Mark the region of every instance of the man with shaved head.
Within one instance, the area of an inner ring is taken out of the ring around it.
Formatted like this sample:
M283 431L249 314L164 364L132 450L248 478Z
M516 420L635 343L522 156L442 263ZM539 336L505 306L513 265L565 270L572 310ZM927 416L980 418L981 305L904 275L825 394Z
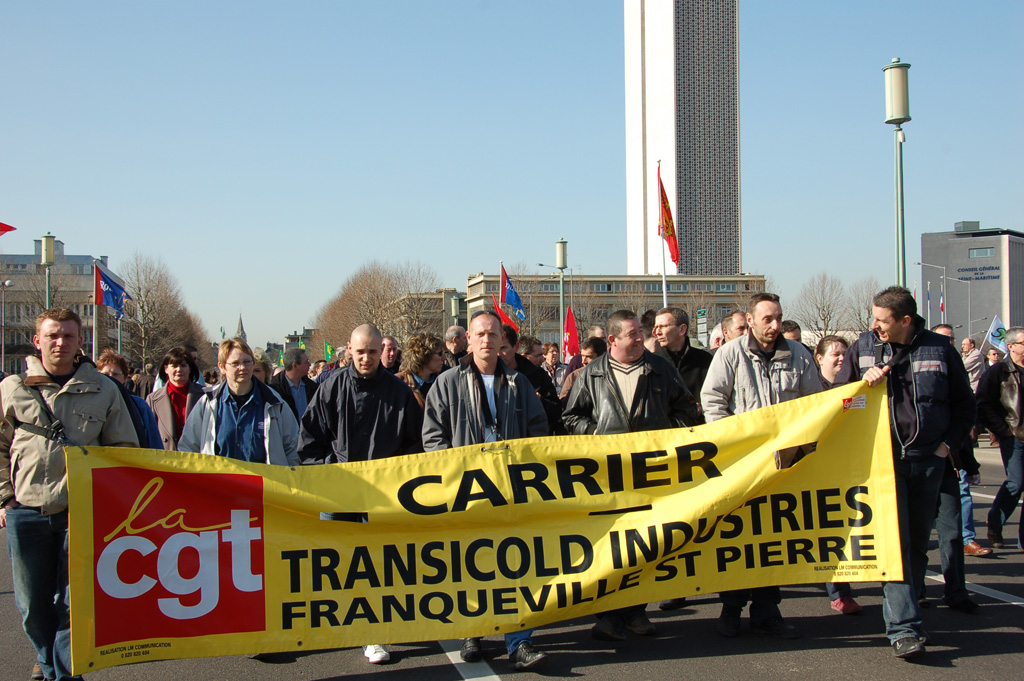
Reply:
M298 451L304 464L339 463L377 459L422 451L421 441L422 413L409 386L383 367L381 361L382 335L374 325L364 324L354 330L347 345L350 363L334 372L315 392L302 418ZM390 654L383 645L364 645L364 654L371 663L379 664L390 660ZM324 511L320 519L368 522L364 513Z

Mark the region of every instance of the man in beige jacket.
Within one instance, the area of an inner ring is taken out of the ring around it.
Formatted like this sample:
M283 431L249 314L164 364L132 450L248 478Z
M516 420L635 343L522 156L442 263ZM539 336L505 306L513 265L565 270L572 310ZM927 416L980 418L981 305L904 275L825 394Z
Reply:
M100 374L90 362L76 358L82 345L81 319L71 310L56 308L43 311L36 319L34 342L40 356L26 358L27 372L7 377L0 385L0 527L6 526L16 601L23 618L23 628L36 650L38 668L32 675L48 679L72 679L70 668L70 628L68 594L67 483L63 450L64 446L139 446L136 433L125 403L112 380Z

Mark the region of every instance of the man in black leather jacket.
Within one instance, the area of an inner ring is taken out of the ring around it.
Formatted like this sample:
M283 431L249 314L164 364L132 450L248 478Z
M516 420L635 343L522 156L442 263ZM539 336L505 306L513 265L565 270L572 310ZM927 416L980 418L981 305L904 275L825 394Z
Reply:
M632 311L620 310L610 316L607 323L609 349L607 353L586 365L571 389L563 421L570 434L611 434L655 430L696 425L698 421L697 404L678 371L668 360L645 350L640 322ZM646 603L599 614L591 633L594 639L609 641L623 641L627 630L639 635L651 636L657 632L645 613Z

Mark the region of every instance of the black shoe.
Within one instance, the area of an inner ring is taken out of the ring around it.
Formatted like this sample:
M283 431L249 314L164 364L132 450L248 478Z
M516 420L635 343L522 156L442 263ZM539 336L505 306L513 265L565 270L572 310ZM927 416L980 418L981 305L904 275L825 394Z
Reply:
M759 622L751 622L751 630L755 632L769 635L784 639L795 639L801 636L799 629L793 625L786 623L782 617L771 617Z
M644 612L638 612L631 616L625 623L625 628L629 631L640 636L652 636L656 634L656 628Z
M467 638L463 640L460 652L461 659L466 662L474 662L478 661L482 658L480 643L480 638Z
M659 604L659 609L663 611L669 611L683 608L686 604L686 597L681 598L675 598L662 601Z
M987 531L987 539L994 548L1000 549L1004 548L1004 540L1001 529L997 530L989 527Z
M30 679L33 681L43 681L45 678L40 665L37 661L33 667L30 674Z
M896 657L902 659L908 659L920 657L925 653L925 644L916 636L906 636L892 643L893 650Z
M738 636L740 629L740 611L724 606L716 623L716 627L719 633L723 636L732 638Z
M523 642L509 657L509 666L512 671L527 670L537 669L547 664L549 660L549 656L542 652L538 651L528 642Z
M968 597L962 599L953 603L946 604L952 609L968 614L973 613L978 610L979 605Z
M625 631L617 618L609 617L600 617L595 625L591 628L591 636L594 640L617 642L626 640Z

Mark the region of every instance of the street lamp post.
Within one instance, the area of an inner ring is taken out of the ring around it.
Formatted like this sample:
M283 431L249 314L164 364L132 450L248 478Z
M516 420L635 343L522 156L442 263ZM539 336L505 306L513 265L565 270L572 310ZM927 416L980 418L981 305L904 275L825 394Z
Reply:
M45 291L46 309L50 309L52 305L51 268L55 263L55 237L48 232L42 236L41 263L45 270Z
M933 267L942 271L940 282L940 296L941 306L940 313L941 323L946 324L945 298L944 293L946 274L946 267L922 262L917 262L914 264L921 266ZM930 306L929 304L928 317L928 323L930 327Z
M971 281L966 279L962 279L954 277L946 277L944 274L944 280L950 280L962 283L966 283L968 288L968 336L971 335L970 321L972 317L971 308Z
M560 316L559 327L560 332L559 341L559 345L561 349L560 355L564 356L565 326L565 305L564 272L567 267L567 241L560 239L556 242L556 254L555 265L547 265L543 263L538 263L538 267L549 267L559 270L559 312Z
M885 79L886 103L886 123L895 125L894 135L895 139L895 189L896 269L896 283L900 286L906 287L905 227L903 185L903 155L902 146L906 138L900 124L911 120L909 109L908 74L910 63L901 63L899 58L894 58L891 63L883 67Z
M7 288L13 286L13 281L7 280L0 283L0 372L6 372L5 352L6 346L6 302L5 297Z
M565 328L565 303L564 272L567 267L567 243L562 237L556 242L556 253L555 266L559 271L559 306L560 312L559 327L560 329L559 346L563 348L559 355L564 356Z

